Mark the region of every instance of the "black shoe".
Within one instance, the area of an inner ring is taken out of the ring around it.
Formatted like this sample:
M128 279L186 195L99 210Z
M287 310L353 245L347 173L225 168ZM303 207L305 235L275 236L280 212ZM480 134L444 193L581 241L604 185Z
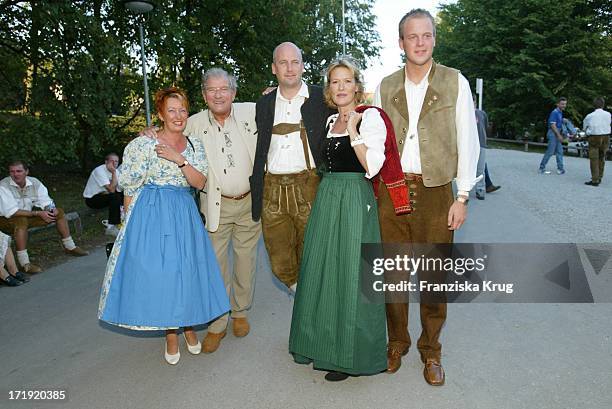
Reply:
M15 275L13 277L22 282L22 283L26 283L30 281L30 278L26 276L23 272L17 271Z
M476 198L479 200L485 200L485 196L482 194L476 193Z
M10 287L14 287L19 286L23 284L21 281L10 275L5 279L1 279L0 277L0 282L5 285Z
M487 187L486 188L486 193L491 193L496 191L500 189L502 187L500 186L491 185Z
M325 376L325 380L332 382L336 382L346 380L349 376L348 374L340 372L333 371L329 371Z
M585 185L593 186L597 187L595 186L599 186L599 183L594 183L593 181L592 181L585 182Z

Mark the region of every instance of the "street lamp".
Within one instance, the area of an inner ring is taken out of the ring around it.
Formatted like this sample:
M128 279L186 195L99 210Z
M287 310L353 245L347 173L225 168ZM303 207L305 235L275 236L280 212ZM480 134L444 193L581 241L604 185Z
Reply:
M147 127L151 125L151 119L148 87L145 57L144 38L143 19L138 19L140 38L141 51L142 69L144 88L144 95ZM145 0L136 1L130 0L123 0L123 4L125 8L134 14L139 15L143 15L152 11L155 7L153 1Z
M345 20L345 2L346 1L342 0L342 42L343 52L343 56L346 56L346 39Z

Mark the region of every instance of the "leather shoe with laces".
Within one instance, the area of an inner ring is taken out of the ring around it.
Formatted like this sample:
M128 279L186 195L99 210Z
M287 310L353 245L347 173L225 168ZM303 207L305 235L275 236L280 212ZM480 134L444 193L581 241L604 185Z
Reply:
M77 246L77 247L74 248L70 250L64 248L64 252L67 254L74 256L80 257L81 256L87 256L89 253L86 251Z
M442 386L445 381L445 376L444 371L439 359L429 358L425 360L425 365L423 373L425 379L427 383L433 386Z
M398 371L401 366L401 362L402 356L406 355L408 351L408 348L406 348L402 351L399 347L393 347L389 346L387 352L388 365L387 368L387 373L394 373Z

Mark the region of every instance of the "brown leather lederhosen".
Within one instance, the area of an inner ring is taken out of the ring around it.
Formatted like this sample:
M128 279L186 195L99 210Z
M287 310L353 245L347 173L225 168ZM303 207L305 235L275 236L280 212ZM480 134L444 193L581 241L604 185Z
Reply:
M306 130L301 120L299 124L290 124L284 123L275 125L272 129L272 135L286 135L299 130L307 169L301 172L293 174L276 174L266 173L264 177L262 221L262 227L265 245L270 259L272 271L276 277L288 287L297 282L302 252L305 229L320 179L310 161Z

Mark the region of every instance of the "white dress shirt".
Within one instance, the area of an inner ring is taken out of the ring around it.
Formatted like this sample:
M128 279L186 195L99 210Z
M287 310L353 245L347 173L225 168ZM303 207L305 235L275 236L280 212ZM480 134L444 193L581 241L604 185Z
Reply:
M359 133L362 138L367 149L366 154L366 162L369 172L365 173L366 178L370 179L378 174L384 163L385 159L385 143L387 130L384 122L378 110L371 108L364 110L359 129ZM337 134L330 131L334 124L340 114L333 114L328 119L329 130L326 138L342 137L347 136L348 132Z
M286 135L282 135L272 134L268 156L267 171L273 174L288 174L299 173L307 168L303 150L303 146L299 130ZM309 96L308 87L303 81L302 86L296 95L291 99L287 99L283 97L279 89L277 90L275 106L274 125L282 123L299 124L302 119L301 114L301 108L303 104ZM308 154L310 159L311 169L316 167L309 145L308 147Z
M91 198L96 195L100 193L109 193L105 186L110 185L112 180L112 173L107 169L106 164L102 164L95 168L91 173L89 177L85 188L83 194L83 198Z
M584 119L583 123L583 127L587 135L609 135L611 132L611 113L599 108L587 115Z
M476 170L480 149L472 96L469 83L463 75L458 74L458 92L456 104L456 113L455 117L457 137L457 146L458 158L456 184L459 194L466 195L483 176L476 177ZM418 121L429 84L428 79L431 68L418 84L413 83L406 75L404 84L410 121L409 126L401 155L401 165L404 173L422 174L420 154L418 127ZM380 83L376 89L374 100L374 105L381 108Z

